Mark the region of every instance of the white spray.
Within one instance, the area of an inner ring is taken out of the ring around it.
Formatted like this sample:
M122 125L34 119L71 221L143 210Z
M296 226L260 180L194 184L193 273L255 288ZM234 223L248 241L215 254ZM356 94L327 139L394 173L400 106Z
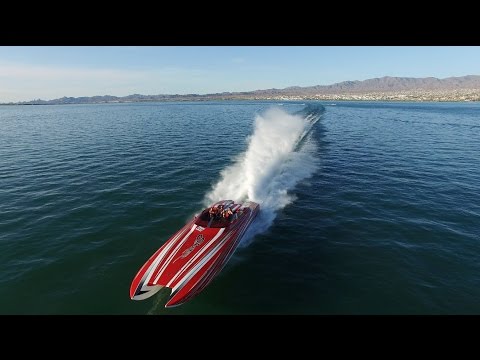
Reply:
M260 214L245 236L242 242L243 246L248 245L253 236L268 229L276 217L276 213L294 200L294 196L287 193L293 189L298 182L312 175L318 166L315 156L316 146L308 137L301 147L298 143L305 138L315 122L319 119L319 115L310 115L306 117L290 114L279 108L275 107L268 110L262 115L257 115L255 121L255 127L253 135L247 139L248 145L247 151L239 155L234 163L221 172L221 179L205 197L204 205L208 206L217 201L224 199L230 199L240 203L246 200L258 202L261 208Z

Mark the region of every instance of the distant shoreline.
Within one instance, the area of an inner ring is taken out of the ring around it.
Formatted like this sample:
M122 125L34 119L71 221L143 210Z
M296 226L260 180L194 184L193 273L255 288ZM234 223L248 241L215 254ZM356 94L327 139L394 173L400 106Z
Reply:
M356 97L346 98L324 98L320 99L314 98L297 98L293 99L277 98L257 98L251 99L247 98L217 99L199 100L201 99L191 100L193 99L183 100L178 99L172 100L154 100L132 101L79 102L58 103L56 102L42 103L0 103L0 106L30 106L59 105L92 105L111 104L162 103L173 103L177 102L192 103L203 103L215 101L223 102L240 101L288 101L315 101L354 102L381 102L404 103L412 102L417 103L435 102L442 103L452 102L459 103L473 103L480 102L480 98L474 100L466 99L457 99L453 98L445 99L431 99L427 98L423 99L387 99L381 98L377 99L367 98L363 99Z

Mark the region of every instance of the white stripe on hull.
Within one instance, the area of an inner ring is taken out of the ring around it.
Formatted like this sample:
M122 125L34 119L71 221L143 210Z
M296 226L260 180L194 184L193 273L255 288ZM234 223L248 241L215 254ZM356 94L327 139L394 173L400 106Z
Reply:
M182 267L172 279L166 286L169 287L174 282L178 279L178 278L184 271L186 269L204 253L218 238L222 235L225 230L225 228L220 228L220 229L216 235L196 254Z
M158 264L162 259L163 257L168 251L175 243L178 238L182 236L185 233L186 229L184 231L178 232L180 233L175 236L175 238L168 242L167 246L162 250L155 260L150 266L148 270L145 272L148 274L146 279L144 282L145 286L148 283L156 268ZM143 285L142 288L143 290Z
M185 237L180 241L176 247L172 252L168 258L164 263L161 268L157 276L153 282L155 284L158 280L170 262L170 261L175 254L176 254L178 250L188 238L192 232L196 229L196 224L193 224L191 229Z
M234 234L232 233L225 237L220 244L219 244L206 256L196 265L181 279L177 283L172 290L172 294L174 294L178 291L185 285L186 285L191 278L211 259L217 254L222 247L231 237ZM249 218L242 226L238 231L240 233L234 243L235 244L234 249L238 243L243 236L247 228L251 221L252 211L249 214ZM222 265L222 269L226 263L233 253L230 248L230 254L225 260ZM204 274L207 276L209 274ZM172 281L170 285L174 282Z
M178 281L177 285L173 286L172 293L176 292L177 289L188 282L198 271L201 268L213 257L214 257L225 243L231 236L231 234L229 234L223 239L221 243L217 244L213 250L206 256L197 263L182 279Z
M186 229L182 231L179 231L177 235L170 241L166 245L164 249L157 255L155 259L144 273L141 280L138 282L136 293L144 291L148 292L151 295L145 296L148 297L152 295L160 289L152 293L152 290L156 289L157 287L148 286L148 282L154 271L157 265L161 260L163 256L171 247L180 236L185 233ZM144 295L138 295L134 298L139 300L143 299Z

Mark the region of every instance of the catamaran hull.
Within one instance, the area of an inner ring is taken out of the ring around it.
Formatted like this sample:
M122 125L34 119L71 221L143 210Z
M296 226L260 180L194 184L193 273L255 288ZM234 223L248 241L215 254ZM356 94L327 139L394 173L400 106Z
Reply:
M134 300L142 300L152 296L164 287L171 288L171 297L164 307L172 307L180 305L194 298L217 276L233 254L246 231L253 221L258 213L260 208L259 204L252 202L237 204L229 200L216 202L212 207L223 206L232 210L231 220L224 225L212 226L212 222L203 221L201 216L205 216L206 209L200 217L196 217L189 222L158 249L142 267L133 280L130 290L130 297Z

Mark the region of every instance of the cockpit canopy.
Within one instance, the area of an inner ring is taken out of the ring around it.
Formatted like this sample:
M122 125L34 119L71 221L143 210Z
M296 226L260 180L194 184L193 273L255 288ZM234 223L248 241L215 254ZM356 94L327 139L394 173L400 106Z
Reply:
M225 201L221 201L216 203L210 207L202 211L202 212L197 218L195 224L207 228L207 227L214 228L224 228L237 221L237 219L243 215L245 210L240 204L236 204L231 200L227 200ZM227 217L222 217L222 212L229 209L232 213ZM211 216L210 211L212 208L217 211L217 216Z

